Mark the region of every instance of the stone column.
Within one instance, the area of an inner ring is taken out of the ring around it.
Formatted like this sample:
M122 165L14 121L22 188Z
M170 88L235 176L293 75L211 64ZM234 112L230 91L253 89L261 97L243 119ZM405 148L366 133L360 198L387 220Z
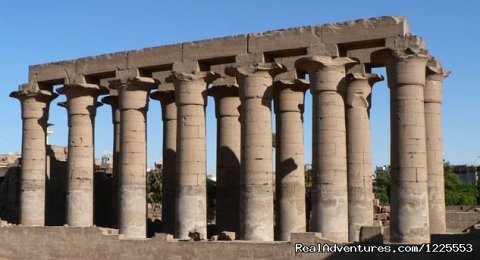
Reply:
M427 181L425 127L424 98L424 90L426 74L426 65L428 58L426 51L419 49L409 49L403 50L394 50L387 62L387 70L388 82L391 92L391 220L390 224L391 234L391 242L398 243L426 243L430 242L429 223L428 188Z
M307 81L298 79L296 80L280 80L275 82L274 87L274 99L276 118L276 149L275 210L275 240L290 241L290 233L297 233L306 232L305 180L304 159L303 126L304 96L306 90L309 86Z
M177 140L176 142L177 130L177 108L175 102L175 93L173 90L165 91L160 90L152 93L150 97L153 99L160 101L162 110L163 130L163 160L162 183L162 226L163 232L170 234L174 234L175 226L175 189L177 185L176 180L176 148Z
M181 239L187 239L192 238L196 240L206 239L206 209L207 205L206 192L206 139L205 112L207 88L207 84L216 78L216 74L209 72L203 72L198 70L188 73L180 72L185 70L177 70L174 64L174 69L168 80L175 85L175 98L177 109L177 149L176 166L177 178L175 216L175 228L174 237Z
M346 102L346 122L347 144L347 167L348 201L348 212L349 242L359 242L359 233L362 226L373 226L373 199L371 153L370 122L369 114L372 86L378 81L384 80L382 76L376 74L360 73L352 73L347 75Z
M105 94L108 92L106 88L91 84L67 84L58 90L58 94L65 94L67 99L68 123L69 128L67 168L68 176L67 181L66 212L66 221L69 226L86 227L94 225L94 214L93 184L94 174L94 120L96 112L98 95Z
M9 96L17 99L21 102L22 114L22 157L20 182L19 207L19 223L25 226L45 226L45 205L46 165L46 132L50 102L59 95L43 90L29 91L27 85L22 85L19 91L13 92Z
M239 91L241 102L241 165L240 192L240 215L239 240L274 241L274 221L272 151L272 133L271 104L273 96L272 85L274 76L284 71L285 67L277 63L258 63L248 66L238 66L226 68L226 72L231 76L236 76L239 86Z
M321 232L323 236L336 242L348 242L348 206L347 183L346 140L345 111L343 96L345 86L346 64L356 63L352 59L344 57L334 58L326 56L309 56L297 60L296 67L309 73L310 79L310 88L313 98L313 127L312 192L311 232Z
M113 174L111 209L111 223L113 228L118 228L118 179L120 168L120 112L118 99L119 99L117 94L115 95L110 95L102 98L101 102L111 106L112 113L113 135L113 163L112 176Z
M146 113L148 109L148 99L150 90L154 88L158 84L153 78L141 77L138 76L125 79L119 79L111 81L111 85L118 90L120 110L120 168L118 182L118 203L119 216L118 221L119 233L127 238L146 238L147 232L147 226L146 219L147 215L146 186L146 159Z
M240 140L241 132L241 125L239 120L240 114L239 110L240 106L240 100L237 86L232 77L232 82L225 82L227 79L220 79L215 82L215 86L209 89L209 95L213 96L215 100L215 107L217 122L217 150L216 201L216 227L217 233L224 231L230 231L238 233L239 219L239 189L240 167L240 158L241 144Z
M442 115L441 111L442 101L442 86L444 78L448 76L450 72L443 70L439 61L433 58L429 61L426 72L426 82L424 90L425 121L426 135L427 168L428 178L430 234L435 234L446 233L446 218L445 205L444 182L443 148L442 139Z

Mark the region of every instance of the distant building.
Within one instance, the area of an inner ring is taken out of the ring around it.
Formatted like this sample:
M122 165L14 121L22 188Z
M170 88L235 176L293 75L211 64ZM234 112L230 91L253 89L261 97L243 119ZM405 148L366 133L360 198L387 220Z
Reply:
M479 178L479 174L477 166L471 165L453 165L452 168L454 173L458 175L462 181L463 181L471 185L476 185L478 182Z

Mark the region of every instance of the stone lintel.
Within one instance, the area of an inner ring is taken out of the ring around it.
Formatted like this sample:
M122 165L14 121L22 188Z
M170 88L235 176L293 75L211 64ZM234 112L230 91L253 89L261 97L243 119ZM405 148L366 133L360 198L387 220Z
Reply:
M264 56L274 57L295 56L310 54L326 54L317 50L316 46L324 44L335 46L339 44L345 47L352 46L356 49L369 47L371 41L390 44L389 40L401 36L409 35L408 25L405 17L392 17L380 17L337 23L276 30L262 33L256 33L168 45L120 52L30 66L29 71L29 88L34 89L43 88L58 84L77 82L87 82L86 77L91 77L99 79L107 78L116 71L127 69L144 70L150 72L169 70L173 63L180 61L200 61L208 66L222 63L231 63L234 57L239 61L238 56L243 53L251 53L257 62L264 61ZM401 45L400 40L394 40L392 44ZM338 56L329 52L328 55Z

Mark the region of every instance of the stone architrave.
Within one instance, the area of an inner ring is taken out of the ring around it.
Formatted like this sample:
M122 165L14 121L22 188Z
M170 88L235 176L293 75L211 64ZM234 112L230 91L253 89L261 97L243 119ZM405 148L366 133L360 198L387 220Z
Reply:
M305 189L304 149L303 136L303 123L304 101L305 92L309 87L308 81L300 79L288 80L279 80L274 83L274 107L276 115L276 164L275 193L275 240L290 241L290 234L306 232L306 212Z
M157 86L158 82L152 78L136 76L123 79L118 79L110 81L112 87L117 89L119 97L120 117L120 167L118 179L118 212L119 216L118 221L119 233L127 238L146 238L147 234L147 204L146 181L147 165L146 138L146 113L148 109L149 92Z
M443 81L451 72L442 69L440 62L433 57L427 64L426 77L426 83L424 89L425 123L426 133L427 168L428 176L429 208L430 234L437 234L446 233L446 216L445 205L444 182L444 171L442 133L442 114L441 110L442 104L442 95Z
M112 185L111 216L111 223L113 228L118 228L118 179L120 167L120 118L119 99L117 94L113 95L111 95L101 98L102 103L110 105L112 113L113 135L113 153L112 157L113 162L112 167L113 181Z
M347 75L347 83L345 103L346 111L347 154L347 174L348 196L349 242L360 242L360 230L362 226L373 226L373 203L372 170L370 124L369 111L371 107L370 99L373 85L377 82L383 80L382 76L376 74L360 73L352 73Z
M94 167L94 121L96 112L98 95L109 93L107 89L97 85L80 83L82 84L67 84L63 87L58 89L57 93L66 95L67 100L66 102L68 114L69 135L68 142L67 179L66 212L66 222L69 226L84 227L93 226L94 222L94 195L93 191Z
M175 102L175 92L172 90L161 90L152 93L150 96L152 99L159 100L162 108L163 134L163 159L162 182L162 228L163 232L173 235L175 230L175 192L177 184L176 181L176 154L177 118L177 108Z
M307 56L296 61L296 68L308 72L310 77L310 88L313 98L313 125L312 192L311 232L321 232L323 236L336 242L348 242L348 210L347 175L346 140L345 109L343 96L345 87L346 65L356 63L356 61L346 57L333 58L328 56Z
M175 100L177 108L177 149L176 165L177 181L175 207L175 228L174 237L180 239L206 239L207 233L206 163L206 139L205 108L207 100L207 84L217 78L218 74L196 70L188 72L182 72L185 70L175 70L175 64L174 69L167 81L173 83L175 87Z
M226 79L220 79L214 82L215 85L209 89L209 95L214 97L217 122L217 156L216 195L216 226L217 234L227 230L238 234L239 222L239 193L240 163L241 143L240 138L241 134L240 113L240 101L238 87L234 79L230 78L232 82L226 82Z
M24 89L28 86L22 85L19 91L12 92L9 96L20 100L22 111L22 158L20 178L19 211L19 224L26 226L45 226L46 169L47 165L46 158L46 131L48 119L50 102L59 95L45 90L29 91Z
M272 83L275 75L285 71L285 67L277 63L256 63L251 65L227 67L226 73L237 78L241 103L241 162L240 189L240 213L239 240L274 241L274 221L272 151L272 116L271 105L273 97Z
M426 67L428 56L425 50L416 48L388 50L391 52L386 65L387 69L388 83L391 93L391 208L390 221L391 243L430 243L428 194L426 152L424 98L424 89L426 78Z

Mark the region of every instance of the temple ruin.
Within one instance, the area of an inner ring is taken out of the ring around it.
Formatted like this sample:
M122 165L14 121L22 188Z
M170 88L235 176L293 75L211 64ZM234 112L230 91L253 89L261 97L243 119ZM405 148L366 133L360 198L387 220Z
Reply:
M424 40L410 32L406 19L402 17L381 17L369 19L248 34L115 53L31 66L29 70L29 81L10 95L21 102L23 129L20 205L20 223L24 226L45 226L46 130L50 104L59 95L65 95L69 129L67 170L66 225L74 227L93 227L94 211L93 181L95 116L97 109L112 108L114 196L117 206L112 208L120 235L128 239L147 238L146 145L155 145L146 141L146 115L150 99L159 100L162 109L163 130L163 231L179 239L206 239L207 226L205 109L207 96L213 96L217 122L217 231L234 231L238 239L253 241L290 241L292 233L319 232L325 239L342 243L360 241L360 228L373 226L373 206L370 118L372 86L384 77L372 73L373 68L386 67L391 103L391 160L392 190L390 242L398 243L430 243L431 234L446 233L441 122L442 81L448 74L428 51ZM312 210L307 213L305 199L304 145L312 145ZM313 118L303 118L304 95L313 95ZM272 112L276 121L276 173L272 166ZM313 131L311 144L303 144L303 131ZM311 120L313 129L303 129L303 120ZM307 224L307 214L312 214Z

